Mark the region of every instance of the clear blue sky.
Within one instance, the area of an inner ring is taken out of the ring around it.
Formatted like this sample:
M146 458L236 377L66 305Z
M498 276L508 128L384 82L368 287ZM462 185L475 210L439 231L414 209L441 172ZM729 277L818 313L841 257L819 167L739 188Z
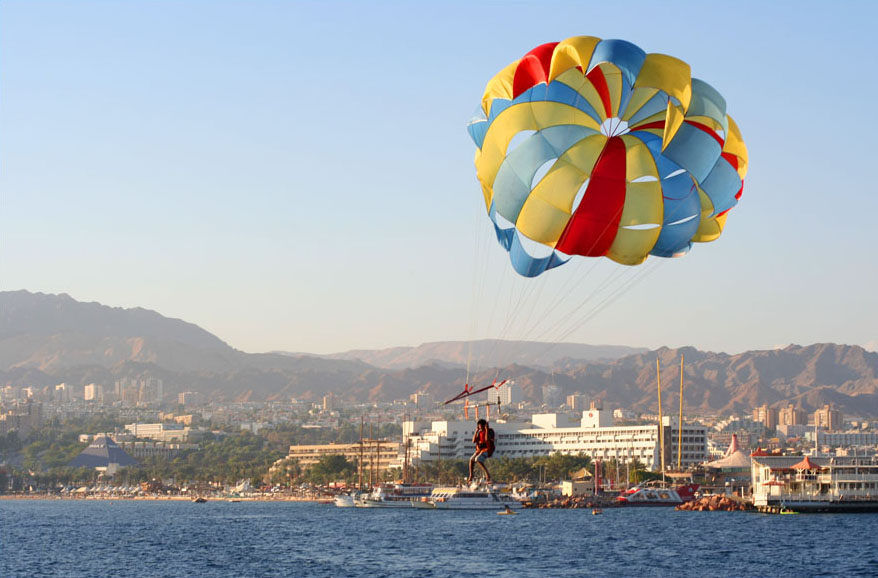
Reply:
M872 2L492 2L488 3L23 1L3 0L0 11L0 288L50 292L121 307L141 306L198 324L241 350L326 352L485 337L542 339L652 347L686 345L726 352L829 341L878 347L878 263L874 233L878 203L872 101L878 90L875 71L877 4ZM731 212L724 237L677 260L649 260L650 272L626 290L609 263L586 275L592 285L573 285L587 265L570 264L544 275L532 287L509 275L505 253L492 241L473 165L474 147L464 128L492 74L537 45L576 35L628 39L647 51L677 55L724 95L749 147L750 169L741 203ZM605 308L587 298L608 277L621 291ZM533 329L554 314L562 320Z

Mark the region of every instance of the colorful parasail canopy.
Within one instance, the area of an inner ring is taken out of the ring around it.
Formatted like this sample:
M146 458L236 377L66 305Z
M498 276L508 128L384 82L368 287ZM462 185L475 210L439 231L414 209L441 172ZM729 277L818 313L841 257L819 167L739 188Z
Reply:
M539 46L505 68L488 82L479 109L467 128L478 148L474 161L487 209L501 245L508 251L516 272L530 278L568 261L571 255L608 258L625 265L642 264L649 255L672 258L687 253L693 242L708 242L720 237L728 212L740 198L747 169L747 151L736 123L726 113L725 99L706 82L691 77L689 65L669 55L648 54L630 42L581 36Z

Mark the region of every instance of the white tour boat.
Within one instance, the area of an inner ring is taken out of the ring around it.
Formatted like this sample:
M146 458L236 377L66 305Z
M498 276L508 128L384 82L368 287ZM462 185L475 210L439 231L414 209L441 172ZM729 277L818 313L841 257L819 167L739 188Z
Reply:
M433 488L433 484L415 484L397 483L395 484L383 484L375 487L371 493L365 494L355 501L355 506L365 508L412 508L413 501L417 501L430 496Z

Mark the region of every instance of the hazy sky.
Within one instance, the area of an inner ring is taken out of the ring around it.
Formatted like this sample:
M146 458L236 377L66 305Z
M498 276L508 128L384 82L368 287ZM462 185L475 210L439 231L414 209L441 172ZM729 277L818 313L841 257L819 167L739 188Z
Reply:
M878 261L874 236L878 197L872 103L878 91L876 73L878 2L535 2L382 3L368 2L52 2L3 0L0 11L0 288L56 293L119 307L141 306L198 324L241 350L326 352L486 337L554 340L651 347L688 345L727 353L820 341L878 346ZM506 255L492 238L472 160L475 149L465 128L491 75L539 44L578 35L628 39L646 51L676 55L723 94L749 148L750 168L741 203L731 212L723 237L675 260L652 259L640 270L581 259L529 281L512 276Z

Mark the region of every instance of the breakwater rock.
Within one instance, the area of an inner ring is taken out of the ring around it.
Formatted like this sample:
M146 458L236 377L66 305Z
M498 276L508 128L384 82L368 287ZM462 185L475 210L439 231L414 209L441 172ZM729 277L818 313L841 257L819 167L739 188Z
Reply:
M745 511L752 510L753 506L746 502L719 495L710 495L675 506L677 510L698 511Z
M579 496L577 497L570 497L558 498L545 501L533 501L524 503L524 508L545 509L589 509L613 507L616 505L613 498L588 496Z

